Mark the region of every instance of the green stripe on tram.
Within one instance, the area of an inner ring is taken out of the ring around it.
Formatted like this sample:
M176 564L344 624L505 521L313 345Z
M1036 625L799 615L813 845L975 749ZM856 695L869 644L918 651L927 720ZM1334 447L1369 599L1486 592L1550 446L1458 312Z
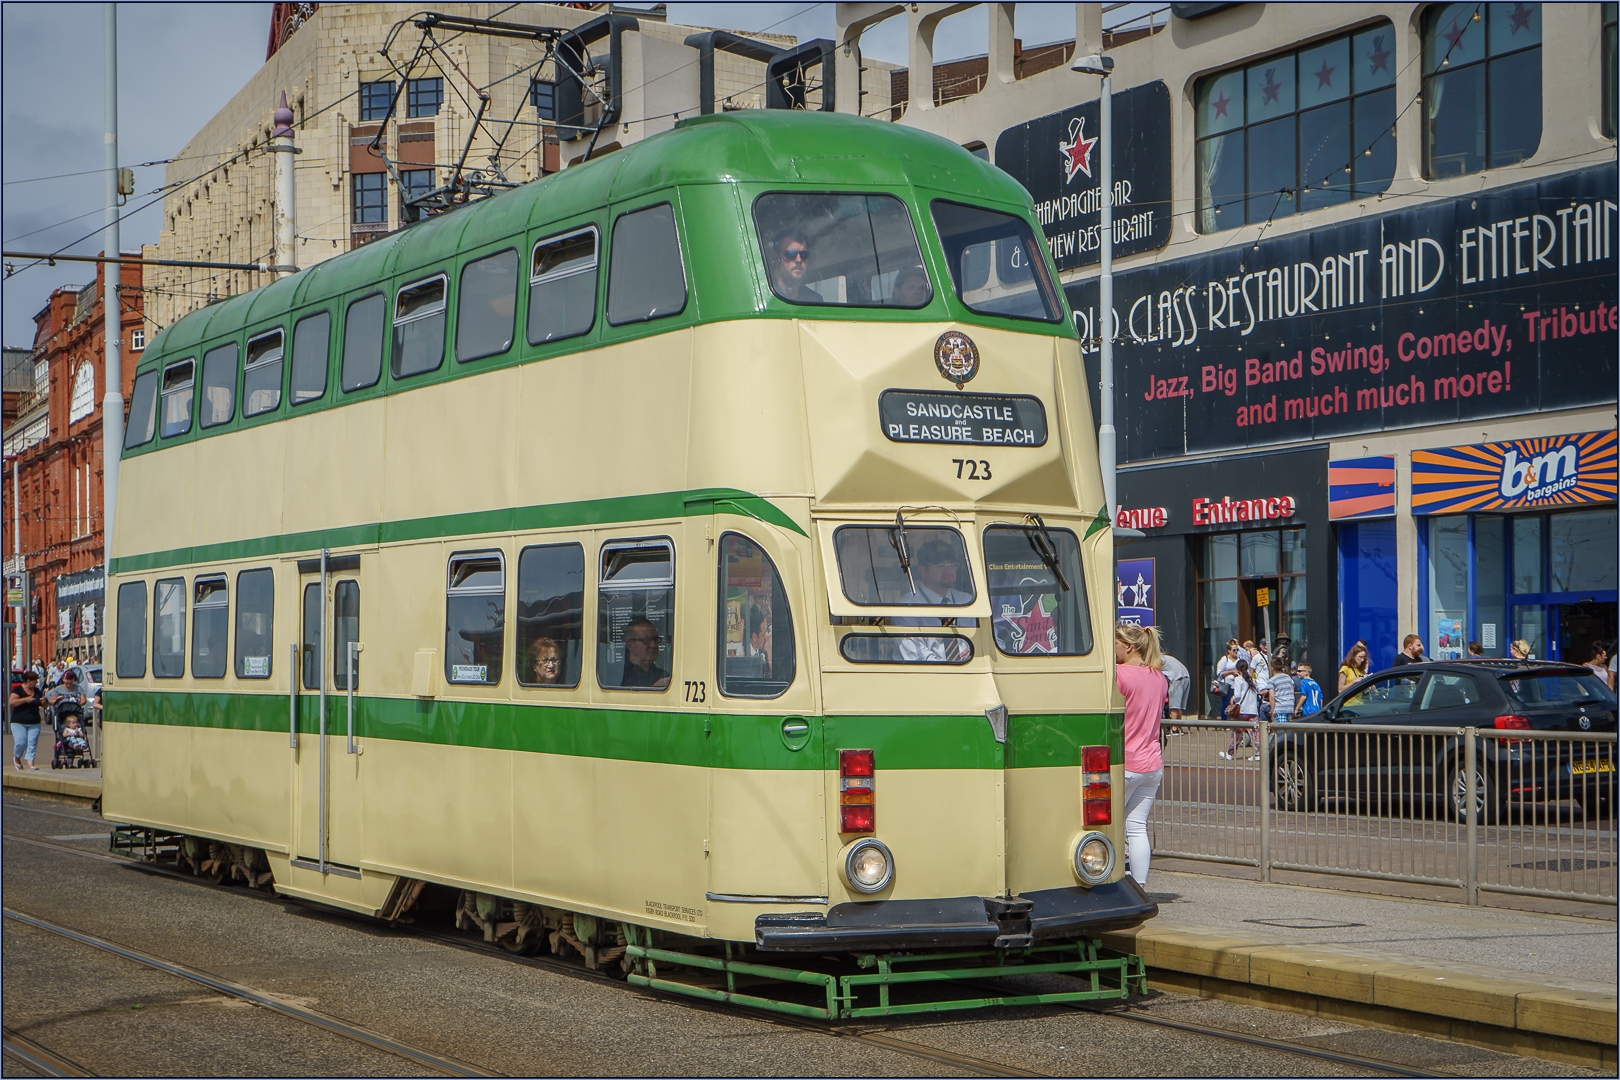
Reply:
M428 539L611 524L722 513L752 518L806 536L804 529L768 500L737 489L716 488L669 492L498 509L367 524L268 536L117 557L111 560L111 573L120 574L215 562L259 558L337 548L378 545Z
M1122 717L1117 714L1014 715L1004 756L982 714L923 716L813 716L806 718L821 729L823 757L787 749L779 733L784 716L618 709L502 702L448 701L356 696L354 726L359 737L570 756L719 768L806 771L837 767L832 753L839 748L873 748L880 768L929 769L981 769L1079 766L1081 746L1107 743L1117 756L1122 746ZM113 690L105 690L107 722L286 733L289 721L287 698L282 695ZM328 694L328 735L345 733L347 702L343 694ZM314 735L318 724L318 693L300 695L300 732Z

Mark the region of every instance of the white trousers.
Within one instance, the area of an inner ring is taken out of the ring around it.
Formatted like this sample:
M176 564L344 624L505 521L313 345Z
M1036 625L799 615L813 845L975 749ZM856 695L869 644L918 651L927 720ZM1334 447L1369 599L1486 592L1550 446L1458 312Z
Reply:
M1163 769L1140 773L1127 771L1125 775L1125 826L1127 869L1138 885L1145 887L1151 856L1151 849L1147 829L1148 817L1162 780Z

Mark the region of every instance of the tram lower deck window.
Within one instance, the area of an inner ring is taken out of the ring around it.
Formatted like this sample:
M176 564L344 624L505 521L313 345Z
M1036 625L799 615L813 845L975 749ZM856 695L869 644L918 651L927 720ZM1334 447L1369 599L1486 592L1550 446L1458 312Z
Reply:
M599 588L597 675L599 684L606 689L666 690L670 682L670 659L673 655L674 554L672 544L666 539L606 543L602 549Z
M993 634L998 651L1011 656L1039 655L1066 656L1090 654L1093 645L1091 619L1076 534L1062 529L1029 527L992 526L984 532L984 550Z
M720 693L732 697L775 698L787 691L795 676L795 642L792 617L780 575L765 551L746 536L728 532L721 537L719 560L719 609L717 614Z
M238 678L269 678L272 672L274 604L274 572L270 568L241 571L237 576L236 593L237 607L235 649L235 673Z
M500 682L503 669L505 621L505 556L500 550L452 554L448 566L445 662L446 679L453 684L494 685Z
M194 678L221 678L225 675L229 618L229 590L225 576L208 578L198 578L194 584L194 605L192 635L192 673Z
M186 639L186 584L183 578L157 580L154 586L153 619L153 675L160 678L179 678L184 675Z
M140 678L146 675L146 631L147 595L145 581L121 583L117 593L117 620L116 675L121 678Z
M970 638L955 634L923 634L897 635L862 633L850 633L840 639L840 653L848 662L862 664L939 664L956 666L968 663L975 654Z
M578 686L583 658L584 553L581 544L568 543L527 547L519 554L516 602L516 647L519 683L526 686L569 687Z

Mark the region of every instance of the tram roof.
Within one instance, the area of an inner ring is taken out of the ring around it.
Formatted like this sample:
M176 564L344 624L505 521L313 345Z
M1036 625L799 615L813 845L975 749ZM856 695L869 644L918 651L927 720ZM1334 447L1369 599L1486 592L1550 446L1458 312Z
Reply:
M912 128L845 114L797 111L751 110L681 119L674 128L594 160L416 224L253 291L240 294L183 317L155 336L145 353L154 360L210 338L275 320L291 309L386 281L397 272L424 266L510 238L538 225L565 225L610 204L668 187L733 183L811 185L828 190L857 188L926 189L977 202L1025 207L1030 194L1009 175L944 138Z

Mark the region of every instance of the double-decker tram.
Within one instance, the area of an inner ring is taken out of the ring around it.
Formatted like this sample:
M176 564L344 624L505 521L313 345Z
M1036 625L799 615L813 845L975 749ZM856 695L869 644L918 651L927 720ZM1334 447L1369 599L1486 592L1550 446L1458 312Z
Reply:
M1157 908L1123 869L1122 707L1114 683L1112 545L1077 339L1023 188L997 169L938 137L885 123L829 114L750 112L709 116L516 190L456 209L175 322L144 350L132 393L111 572L114 645L106 698L104 815L131 828L178 837L184 860L310 901L395 920L433 909L517 952L545 948L664 990L838 1017L1037 999L954 984L1034 971L1078 974L1072 989L1040 1000L1118 997L1142 985L1141 961L1100 948L1099 934L1149 919Z

